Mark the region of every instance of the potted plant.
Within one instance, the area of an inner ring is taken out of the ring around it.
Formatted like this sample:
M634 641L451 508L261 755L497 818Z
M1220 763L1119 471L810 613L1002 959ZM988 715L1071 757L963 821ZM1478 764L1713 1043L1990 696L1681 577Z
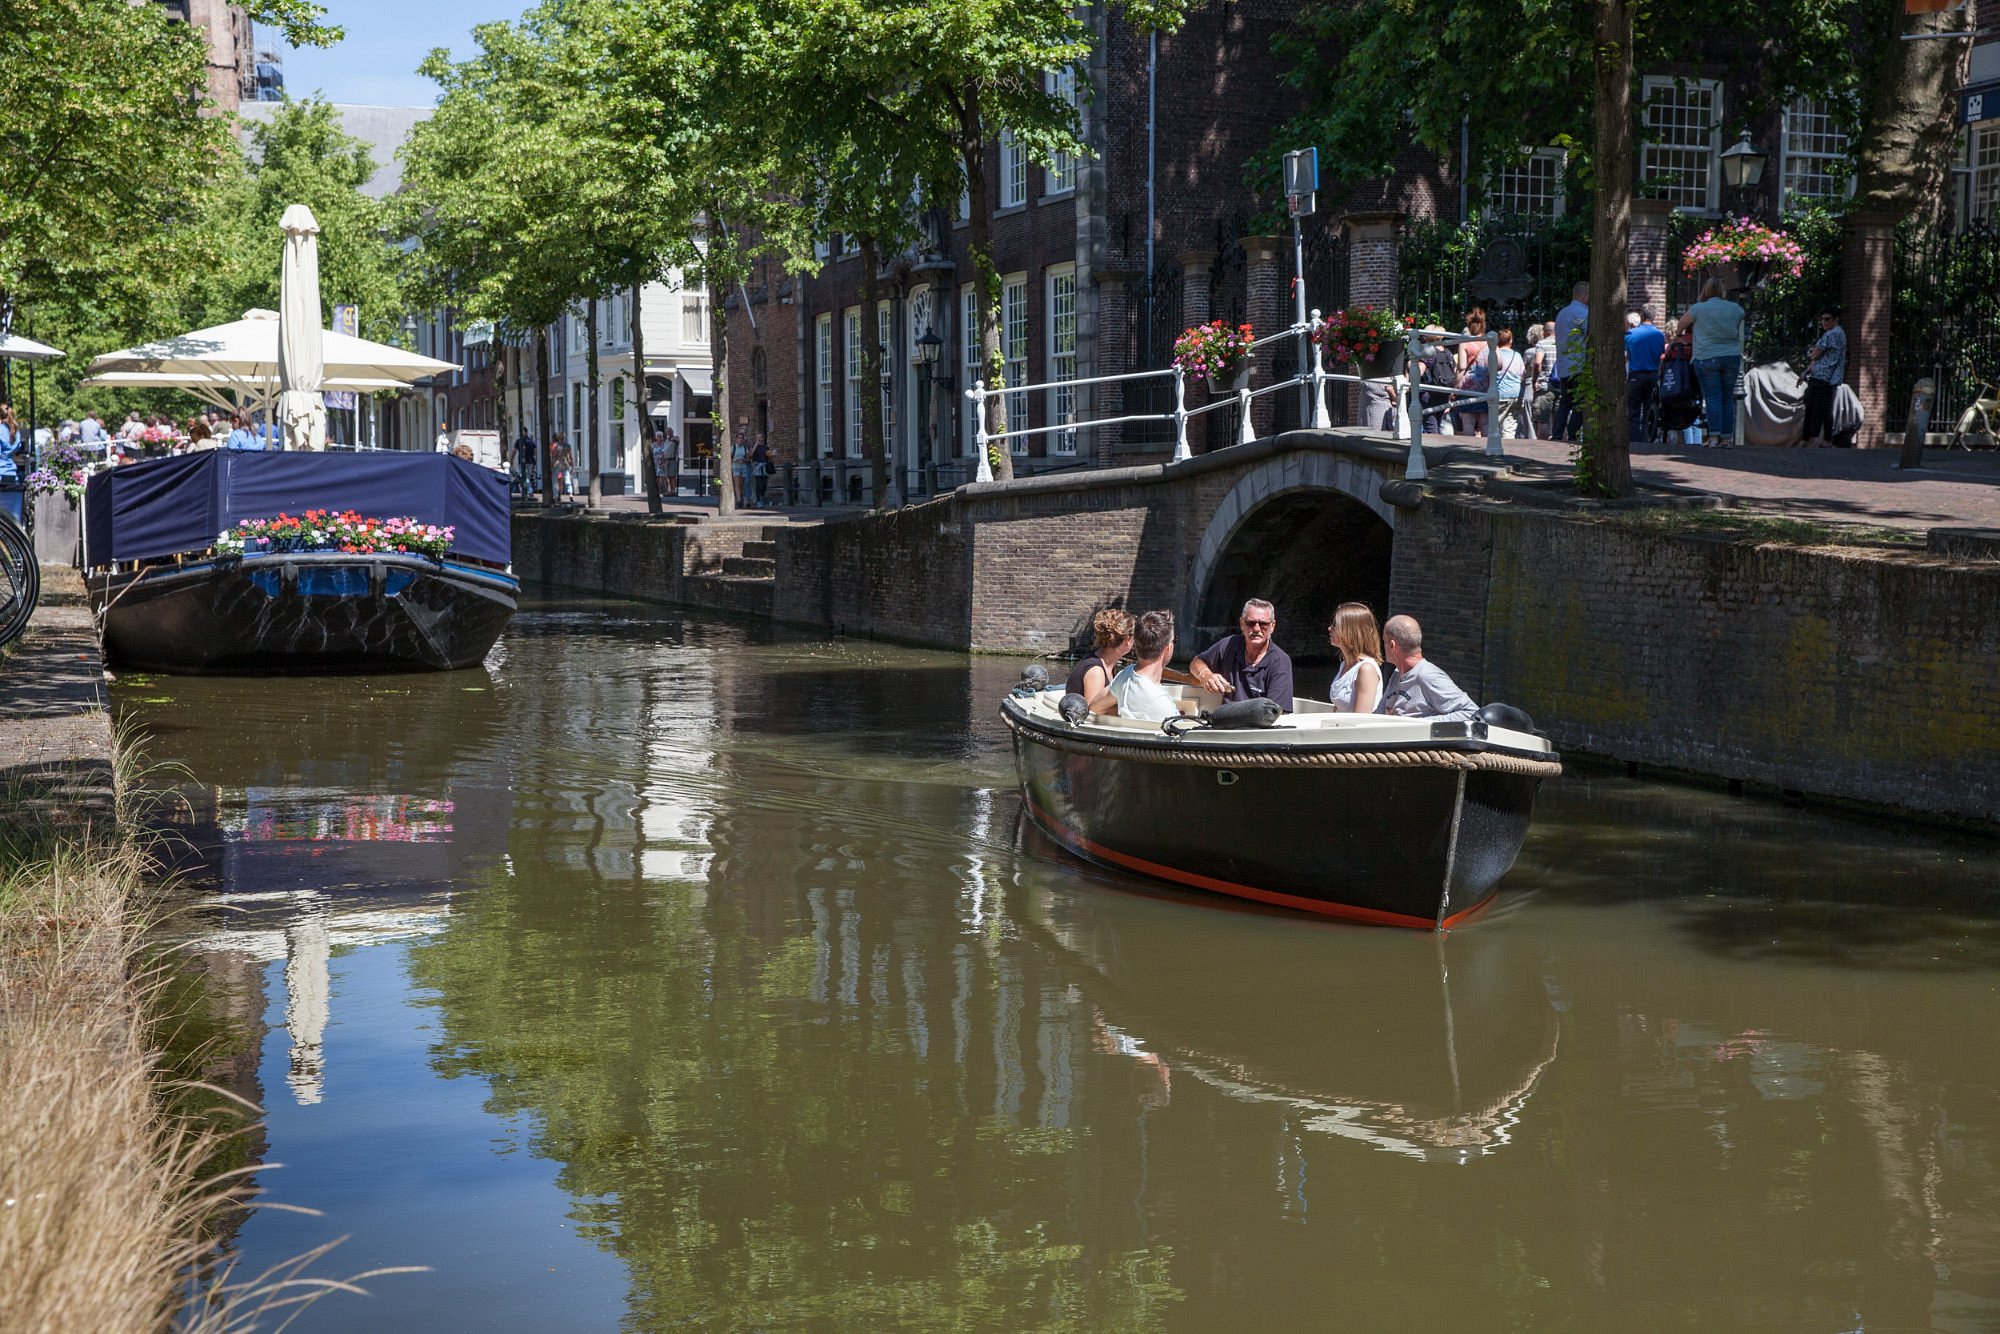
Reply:
M1726 219L1694 238L1682 252L1682 268L1690 274L1707 268L1723 272L1726 285L1733 289L1756 287L1770 277L1797 278L1803 270L1805 257L1803 247L1785 232L1744 217Z
M1254 336L1251 324L1228 325L1220 319L1186 329L1175 342L1173 363L1185 374L1206 380L1212 392L1226 383L1232 392L1248 389L1251 367L1249 355Z
M1367 306L1339 309L1325 316L1312 333L1313 341L1325 350L1328 361L1335 365L1353 365L1356 374L1365 379L1389 379L1401 371L1407 356L1406 335L1409 327L1404 320L1388 310Z

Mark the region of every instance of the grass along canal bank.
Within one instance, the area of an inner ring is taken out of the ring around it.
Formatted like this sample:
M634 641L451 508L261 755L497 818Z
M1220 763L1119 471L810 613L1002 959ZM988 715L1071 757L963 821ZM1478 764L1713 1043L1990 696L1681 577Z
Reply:
M243 1328L332 1288L296 1277L311 1260L245 1281L210 1268L227 1225L246 1207L256 1111L197 1079L213 1045L200 986L148 942L149 928L167 907L134 803L143 800L144 776L118 751L103 700L103 672L75 573L56 570L42 608L22 641L0 657L0 1329L30 1334L46 1331Z

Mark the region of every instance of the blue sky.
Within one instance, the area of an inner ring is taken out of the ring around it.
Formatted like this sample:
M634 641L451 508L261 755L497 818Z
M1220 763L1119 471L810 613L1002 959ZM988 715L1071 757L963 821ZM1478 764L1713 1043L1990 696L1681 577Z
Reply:
M475 24L519 16L529 0L318 0L328 10L328 20L347 28L347 39L327 50L282 48L288 92L297 99L318 91L332 102L400 106L429 106L435 101L436 86L415 73L416 66L432 48L442 46L463 57L471 52L470 30ZM260 29L259 42L264 42L266 30Z

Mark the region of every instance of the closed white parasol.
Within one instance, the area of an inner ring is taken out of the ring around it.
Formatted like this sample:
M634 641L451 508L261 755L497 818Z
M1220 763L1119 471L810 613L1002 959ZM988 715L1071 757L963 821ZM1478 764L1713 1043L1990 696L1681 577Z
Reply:
M321 389L325 371L317 251L318 224L310 209L300 203L286 207L280 225L285 237L282 262L278 356L279 385L278 416L287 450L319 451L324 448L326 421Z

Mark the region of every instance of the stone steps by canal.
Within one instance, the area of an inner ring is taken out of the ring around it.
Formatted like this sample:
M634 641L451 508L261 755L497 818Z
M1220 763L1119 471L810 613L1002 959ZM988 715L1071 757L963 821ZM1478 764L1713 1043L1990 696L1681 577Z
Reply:
M760 537L740 542L739 554L725 554L720 557L720 569L687 573L683 583L685 600L694 605L717 610L769 617L773 611L776 583L778 547L774 529L768 526L760 529Z

